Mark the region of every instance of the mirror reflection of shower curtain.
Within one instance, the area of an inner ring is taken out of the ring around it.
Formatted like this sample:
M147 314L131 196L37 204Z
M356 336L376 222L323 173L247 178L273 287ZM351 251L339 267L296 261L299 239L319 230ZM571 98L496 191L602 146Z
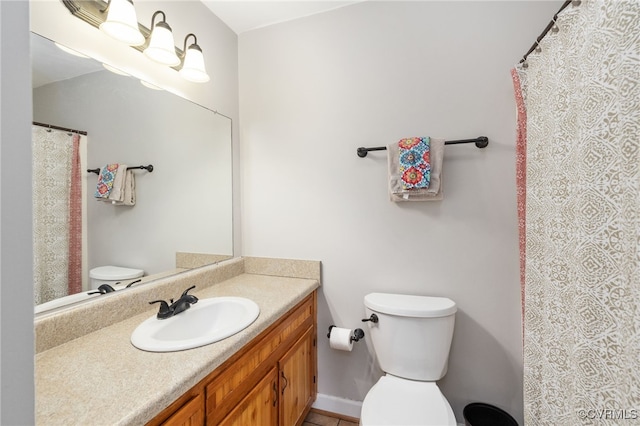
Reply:
M83 290L87 286L83 271L86 267L85 231L83 233L83 214L86 202L86 190L83 190L82 171L85 163L82 153L86 153L86 136L33 125L32 130L33 178L33 233L34 261L34 282L35 304L39 304Z

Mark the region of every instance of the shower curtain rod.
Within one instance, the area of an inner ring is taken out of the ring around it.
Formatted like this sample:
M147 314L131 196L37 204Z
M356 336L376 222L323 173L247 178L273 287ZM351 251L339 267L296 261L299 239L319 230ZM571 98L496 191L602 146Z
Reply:
M86 136L88 134L87 131L83 131L67 128L54 125L36 122L35 121L31 124L51 129L59 130L69 132L75 133Z
M518 63L524 63L529 55L536 49L541 41L554 26L556 23L557 18L559 13L563 11L568 5L573 3L575 7L581 5L581 0L566 0L563 4L544 30L537 38L536 40L527 52Z

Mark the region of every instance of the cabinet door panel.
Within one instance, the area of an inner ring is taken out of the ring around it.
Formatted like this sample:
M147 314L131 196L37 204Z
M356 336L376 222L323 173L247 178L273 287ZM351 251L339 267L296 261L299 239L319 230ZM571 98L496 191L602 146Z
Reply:
M162 423L163 426L200 426L204 424L204 398L202 394L199 394L189 401Z
M307 407L312 401L314 387L313 380L313 365L312 361L313 339L313 329L309 328L280 361L279 375L280 399L280 426L293 426L301 423Z
M220 423L221 426L277 426L277 406L278 400L277 389L277 370L273 367L267 374L256 386Z

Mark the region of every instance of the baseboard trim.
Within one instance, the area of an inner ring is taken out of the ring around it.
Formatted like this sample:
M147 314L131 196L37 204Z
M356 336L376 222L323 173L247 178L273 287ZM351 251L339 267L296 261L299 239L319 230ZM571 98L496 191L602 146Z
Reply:
M352 423L359 424L360 419L348 416L343 415L339 413L332 412L318 409L314 408L311 408L310 411L321 415L341 420L344 420Z
M325 414L356 423L358 423L360 417L362 402L337 397L318 393L315 401L312 405L312 410L321 414Z

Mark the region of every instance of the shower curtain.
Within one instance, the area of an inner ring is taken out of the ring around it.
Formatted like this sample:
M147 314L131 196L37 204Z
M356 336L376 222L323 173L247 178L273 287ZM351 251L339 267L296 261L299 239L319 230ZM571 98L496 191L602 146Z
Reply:
M83 225L82 221L83 207L81 172L82 168L81 151L81 135L34 125L32 131L33 174L32 178L33 202L34 290L36 305L70 294L76 293L83 290Z
M519 148L526 146L526 184L519 180L520 192L526 195L526 234L524 286L524 381L525 423L529 425L640 424L640 1L584 1L578 6L571 5L558 15L558 32L551 32L540 42L541 52L529 55L526 68L519 66L514 75L514 86L527 112L519 115L519 127L527 134L518 139Z

